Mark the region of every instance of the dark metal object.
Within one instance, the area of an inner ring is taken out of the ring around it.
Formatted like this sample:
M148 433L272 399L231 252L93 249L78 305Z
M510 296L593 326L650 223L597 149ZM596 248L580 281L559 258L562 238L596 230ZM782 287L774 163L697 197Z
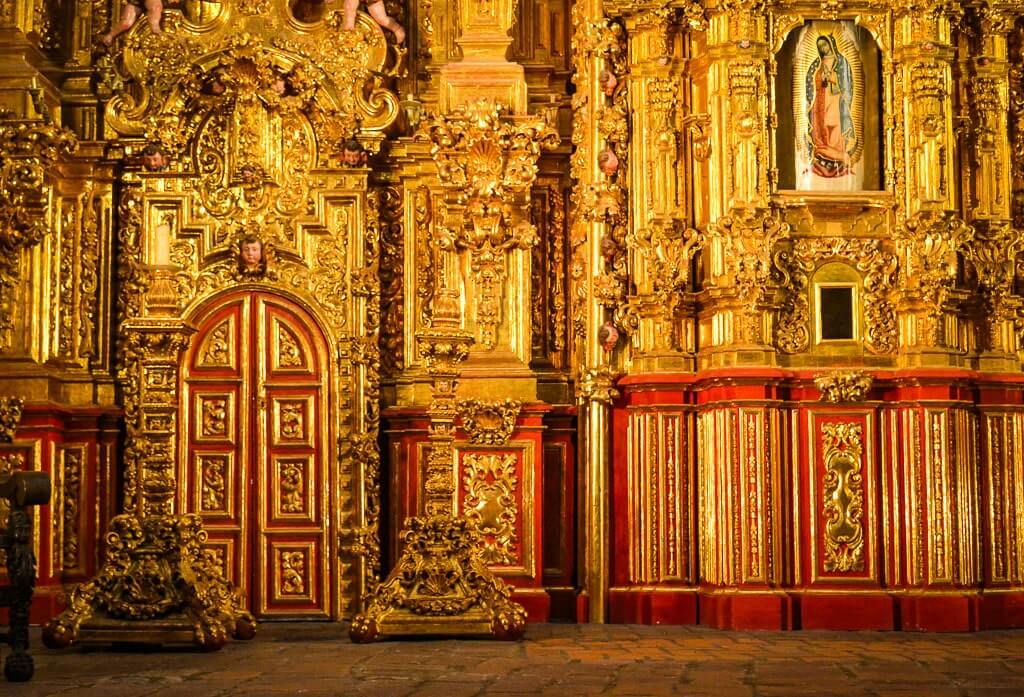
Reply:
M9 607L9 631L0 635L0 639L10 644L11 654L7 656L4 666L4 674L8 681L19 682L30 680L34 672L34 662L28 651L29 639L28 635L29 613L35 580L35 558L32 548L32 522L29 507L49 502L51 491L49 474L38 472L16 472L9 475L0 475L0 497L9 500L10 511L5 530L0 528L0 549L6 552L6 568L9 585L0 589L0 607Z

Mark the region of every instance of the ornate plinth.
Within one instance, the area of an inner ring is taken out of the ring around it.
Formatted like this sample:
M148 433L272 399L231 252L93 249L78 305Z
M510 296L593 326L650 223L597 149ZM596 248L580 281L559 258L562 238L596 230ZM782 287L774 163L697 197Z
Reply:
M525 608L510 600L511 589L491 572L482 556L481 540L475 525L453 511L454 423L458 410L456 394L460 364L467 359L473 338L459 328L457 294L445 285L439 291L433 330L418 333L419 350L432 380L430 446L424 481L425 516L407 519L404 550L389 577L364 597L364 611L355 617L350 628L351 640L362 643L397 636L490 636L514 641L524 635L526 620Z
M438 515L411 519L405 537L405 551L390 576L369 595L366 611L356 616L350 628L352 641L367 642L391 636L485 636L513 640L521 638L525 630L526 613L522 606L510 600L511 589L493 574L480 557L479 536L466 519Z
M251 639L255 634L255 619L245 610L243 598L222 576L218 567L205 556L202 547L207 537L198 515L137 517L125 514L113 518L106 540L108 547L107 558L95 578L73 590L69 596L68 608L44 627L43 642L49 648L62 648L75 643L99 643L122 642L162 644L193 644L210 651L222 648L229 634L237 639Z

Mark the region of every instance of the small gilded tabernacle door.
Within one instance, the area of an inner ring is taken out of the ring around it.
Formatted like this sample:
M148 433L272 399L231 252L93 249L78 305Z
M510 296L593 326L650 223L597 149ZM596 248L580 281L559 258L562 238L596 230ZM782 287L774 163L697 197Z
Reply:
M248 596L250 609L257 617L332 618L338 613L332 594L331 496L332 461L329 415L330 383L327 343L317 325L303 309L282 297L261 292L246 292L221 298L194 320L197 328L183 371L182 403L184 451L180 510L201 514L209 534L206 550L224 570L225 576Z

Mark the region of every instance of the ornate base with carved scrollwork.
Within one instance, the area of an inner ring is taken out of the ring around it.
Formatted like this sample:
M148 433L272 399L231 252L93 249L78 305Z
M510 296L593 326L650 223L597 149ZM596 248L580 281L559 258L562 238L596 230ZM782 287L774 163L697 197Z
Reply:
M510 599L511 589L493 574L479 555L479 536L467 520L436 514L426 518L411 518L405 537L405 550L389 577L366 597L366 611L355 617L350 628L350 636L354 642L364 643L390 637L451 635L466 636L490 636L506 640L519 640L525 631L526 611Z
M113 518L107 538L108 552L104 565L94 579L73 589L68 600L68 608L44 627L43 641L49 648L62 648L74 643L107 643L117 641L162 644L194 644L205 650L217 650L223 646L229 634L238 639L251 639L255 634L255 619L244 607L244 600L204 555L203 546L207 536L198 515L137 517L126 514Z

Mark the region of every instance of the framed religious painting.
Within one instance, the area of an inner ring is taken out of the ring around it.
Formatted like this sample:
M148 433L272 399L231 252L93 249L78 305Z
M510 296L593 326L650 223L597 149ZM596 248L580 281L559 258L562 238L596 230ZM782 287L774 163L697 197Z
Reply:
M869 31L850 20L811 20L794 29L787 37L777 56L775 95L778 124L776 132L776 162L780 190L831 192L880 191L884 186L883 167L882 96L880 51Z

